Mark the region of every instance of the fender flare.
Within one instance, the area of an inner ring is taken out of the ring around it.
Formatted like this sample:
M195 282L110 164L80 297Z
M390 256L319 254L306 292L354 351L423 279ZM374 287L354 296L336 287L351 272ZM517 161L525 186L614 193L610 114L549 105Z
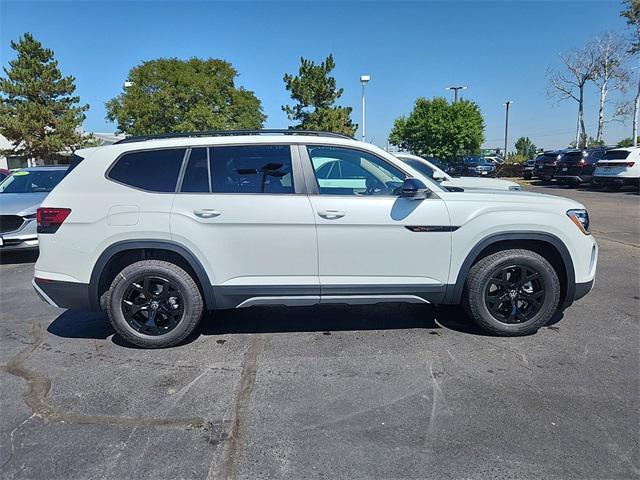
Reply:
M204 301L206 309L214 309L216 304L213 289L209 277L201 263L193 253L186 247L176 242L169 240L126 240L117 242L107 247L102 253L95 264L91 274L89 288L90 303L93 310L100 310L100 302L98 289L101 277L108 262L116 254L128 250L145 249L168 250L181 256L188 263L195 273L202 289L204 297Z
M555 248L559 253L563 261L567 278L566 293L562 305L563 309L567 307L572 303L575 296L575 272L573 262L570 253L563 241L555 235L549 233L536 231L516 231L489 235L478 242L467 255L458 273L455 284L449 284L445 295L445 299L443 303L452 304L459 304L462 299L462 295L466 279L470 269L481 252L486 248L493 244L501 241L518 240L530 240L546 242Z

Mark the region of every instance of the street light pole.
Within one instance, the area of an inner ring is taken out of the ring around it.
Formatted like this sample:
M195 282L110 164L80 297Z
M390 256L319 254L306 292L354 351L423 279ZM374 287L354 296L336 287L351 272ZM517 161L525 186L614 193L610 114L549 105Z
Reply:
M468 88L467 86L452 86L445 88L448 90L453 90L454 92L454 102L455 104L458 100L458 94L459 90L464 90Z
M365 94L365 87L366 83L370 81L370 75L360 75L360 79L362 87L362 141L364 142L366 138L366 126L365 122L366 114L365 116L366 111Z
M508 137L508 130L509 110L510 104L514 102L509 100L504 104L506 108L505 113L505 129L504 150L504 159L505 163L507 161Z

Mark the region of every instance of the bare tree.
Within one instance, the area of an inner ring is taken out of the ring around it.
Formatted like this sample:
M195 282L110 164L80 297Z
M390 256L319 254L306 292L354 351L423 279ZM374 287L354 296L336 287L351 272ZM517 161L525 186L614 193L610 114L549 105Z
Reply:
M608 100L608 95L612 92L618 90L625 90L629 80L629 75L624 66L628 46L624 38L619 35L612 32L608 32L602 37L597 37L591 44L597 53L598 67L595 75L592 80L599 92L598 123L596 141L599 142L603 140L605 122L617 119L624 114L624 110L618 107L614 114L609 120L605 119L605 110Z
M631 36L631 44L628 53L635 56L640 52L640 0L623 0L623 5L625 5L625 9L620 14L625 18L629 27L632 31ZM638 124L638 112L640 108L640 76L637 77L638 86L633 105L633 132L632 137L634 146L637 146Z
M547 72L548 85L547 92L548 96L562 101L571 99L578 103L576 141L577 145L581 137L587 138L584 120L584 90L588 82L594 79L598 71L598 53L593 44L589 43L581 49L575 49L559 55L564 68L558 69L550 68Z

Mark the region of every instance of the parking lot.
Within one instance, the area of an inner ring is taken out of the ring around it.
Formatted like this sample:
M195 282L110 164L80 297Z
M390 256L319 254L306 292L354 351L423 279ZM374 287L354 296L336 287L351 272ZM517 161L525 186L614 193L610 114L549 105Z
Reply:
M141 350L123 344L103 315L60 311L41 302L31 290L34 255L3 256L1 264L0 421L0 461L2 478L421 478L638 478L640 474L639 440L640 292L640 197L631 189L615 192L545 186L532 182L526 189L574 198L587 206L600 248L599 268L594 291L530 337L502 338L485 336L468 323L460 309L419 305L267 307L224 312L203 320L198 335L184 345L164 350Z

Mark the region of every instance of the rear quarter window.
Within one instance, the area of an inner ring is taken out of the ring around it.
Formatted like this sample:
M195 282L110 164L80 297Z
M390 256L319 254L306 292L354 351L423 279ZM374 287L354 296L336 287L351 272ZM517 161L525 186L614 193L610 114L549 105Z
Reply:
M137 188L154 192L175 192L179 174L182 164L186 149L180 149L153 150L127 153L121 156L112 167L107 176L114 181Z

